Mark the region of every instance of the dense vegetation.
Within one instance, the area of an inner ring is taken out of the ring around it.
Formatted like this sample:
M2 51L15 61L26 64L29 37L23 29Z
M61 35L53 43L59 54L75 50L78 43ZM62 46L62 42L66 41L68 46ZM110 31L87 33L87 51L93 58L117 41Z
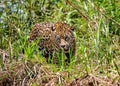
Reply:
M113 82L119 82L120 78L120 1L118 0L73 0L19 0L1 0L0 3L0 71L4 71L11 70L11 66L13 66L14 62L21 62L21 61L26 63L28 61L33 62L32 66L35 66L35 62L40 63L46 68L46 66L51 69L50 71L54 72L65 71L69 72L70 76L71 77L65 77L65 79L69 79L71 80L76 77L81 77L86 75L87 74L94 74L94 76L98 75L99 76L104 76L108 78L113 80ZM75 25L77 27L75 32L76 38L76 46L77 44L76 51L76 61L74 61L68 66L60 65L60 67L56 67L56 65L48 64L45 61L45 60L36 49L35 43L31 46L27 46L27 37L34 24L38 22L42 22L43 21L52 21L54 22L59 21L63 21L71 25ZM26 76L34 75L33 72L28 71L26 71L31 73ZM31 82L33 86L37 86L36 82ZM22 52L23 48L25 50L23 55ZM62 82L58 82L59 84L63 84ZM35 50L38 53L34 53ZM105 84L107 83L102 82ZM107 85L109 86L108 82ZM0 80L2 80L1 77Z

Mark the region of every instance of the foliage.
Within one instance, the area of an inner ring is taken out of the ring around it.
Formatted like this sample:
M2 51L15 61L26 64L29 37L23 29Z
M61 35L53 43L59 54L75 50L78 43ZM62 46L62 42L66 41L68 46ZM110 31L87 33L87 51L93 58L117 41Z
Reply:
M77 50L76 54L77 62L76 64L80 64L82 65L81 70L85 71L88 73L95 72L96 70L100 73L107 74L109 77L110 73L111 72L114 76L114 70L118 72L118 75L120 70L119 66L120 56L120 5L120 1L118 0L66 0L2 0L0 6L0 48L9 51L9 54L12 59L15 55L18 59L23 48L25 48L27 44L26 39L27 41L27 36L31 29L31 28L35 23L43 21L63 21L68 23L72 25L75 24L77 28L76 31L76 43L77 45L76 50ZM27 56L28 54L30 49L32 48L27 47L28 51L26 51Z

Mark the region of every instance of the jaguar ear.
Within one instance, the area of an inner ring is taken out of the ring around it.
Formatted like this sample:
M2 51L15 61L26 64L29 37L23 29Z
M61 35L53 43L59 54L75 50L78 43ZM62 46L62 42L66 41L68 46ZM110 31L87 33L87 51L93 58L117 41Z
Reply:
M71 25L71 29L73 32L76 28L76 26L74 24L72 27Z
M54 31L56 29L53 25L53 27L51 27L51 30Z

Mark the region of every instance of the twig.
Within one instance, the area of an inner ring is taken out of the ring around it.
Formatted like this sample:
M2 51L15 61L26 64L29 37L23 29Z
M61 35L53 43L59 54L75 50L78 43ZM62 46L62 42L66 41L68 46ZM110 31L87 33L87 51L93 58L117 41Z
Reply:
M77 7L68 0L66 0L64 1L70 5L80 13L82 17L83 17L88 21L89 20L90 21L92 19L88 16L84 14L86 13L84 13L80 10L81 9Z
M98 7L93 1L94 6L96 6L95 9L96 10L100 12L104 17L110 20L119 26L120 26L120 23L116 21L110 17L108 16L104 13L102 11L100 8L101 7Z
M96 76L92 74L89 74L90 77L92 77L99 82L101 82L107 84L108 86L112 86L114 85L110 82L104 80L99 77ZM105 78L104 77L104 79L105 79Z

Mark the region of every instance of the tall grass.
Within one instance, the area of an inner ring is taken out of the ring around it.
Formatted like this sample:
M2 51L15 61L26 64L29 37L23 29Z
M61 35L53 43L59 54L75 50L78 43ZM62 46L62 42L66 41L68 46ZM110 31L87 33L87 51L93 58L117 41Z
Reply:
M117 71L119 75L120 67L119 69L120 51L120 17L119 19L120 13L120 1L118 0L95 0L97 1L89 0L74 0L74 2L71 0L48 0L50 1L45 0L41 0L21 1L17 0L13 2L14 1L9 1L5 0L7 1L1 1L0 10L1 11L0 16L0 47L1 49L8 50L12 62L14 55L18 58L19 58L22 49L25 48L25 55L29 60L31 56L33 59L35 54L32 52L36 49L34 46L34 42L32 47L30 46L26 46L26 42L27 36L30 31L33 24L38 22L45 21L62 21L66 22L70 24L75 24L77 28L75 32L76 36L76 54L75 58L77 59L75 66L79 64L83 66L80 66L81 70L88 72L86 73L91 73L97 71L99 72L97 73L108 74L109 76L109 72L113 73L114 75L114 71ZM64 63L62 61L61 65L62 69L64 67ZM75 67L71 62L71 69ZM63 55L59 58L63 59L65 55ZM41 55L39 59L39 53L38 56L39 60L40 60L42 56ZM74 64L74 59L73 62Z

